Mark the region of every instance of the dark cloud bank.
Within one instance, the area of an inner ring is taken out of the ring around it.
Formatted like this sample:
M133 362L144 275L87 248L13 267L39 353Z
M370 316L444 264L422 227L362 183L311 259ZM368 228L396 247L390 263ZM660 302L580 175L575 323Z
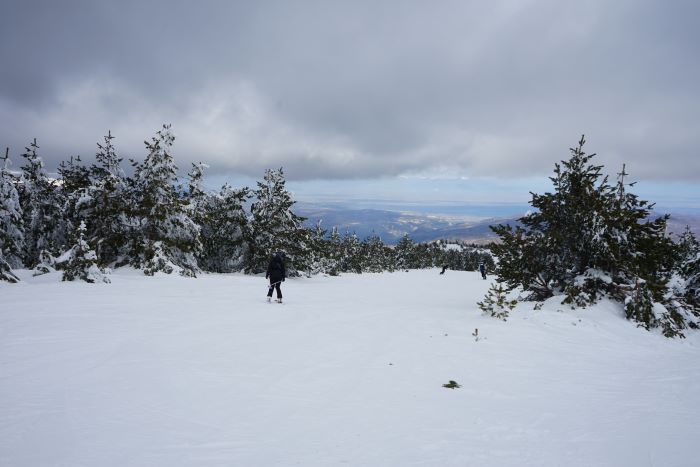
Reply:
M612 172L624 162L637 179L700 181L698 142L700 127L698 1L520 1L483 2L455 1L249 2L140 1L136 2L15 1L3 2L0 31L0 145L9 146L14 157L36 136L49 167L74 154L92 157L96 143L110 128L122 156L142 158L144 141L166 122L172 123L177 137L175 152L179 165L185 169L193 159L208 162L213 172L257 176L267 167L285 166L290 179L375 177L411 174L512 177L548 174L554 162L565 157L582 132L588 135L589 147Z

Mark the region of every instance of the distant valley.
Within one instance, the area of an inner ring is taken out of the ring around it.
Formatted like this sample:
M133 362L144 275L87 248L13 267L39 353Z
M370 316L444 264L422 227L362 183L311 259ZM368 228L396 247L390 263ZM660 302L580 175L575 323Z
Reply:
M500 216L499 209L494 209L494 216L486 216L483 208L479 209L478 215L459 214L449 214L368 208L354 209L342 206L305 203L298 203L294 212L307 218L306 225L315 226L319 220L323 228L329 230L336 226L341 235L348 233L354 233L361 239L377 234L385 243L395 244L407 233L415 242L426 242L442 239L463 241L482 244L491 242L497 238L488 226L501 223L515 224L517 218L523 215L525 211L518 215ZM696 235L700 237L700 213L686 212L679 214L672 213L668 223L668 233L679 234L685 230L685 226L689 225Z
M461 240L477 243L488 243L496 238L489 228L490 225L500 222L514 222L514 218L506 219L498 219L494 217L438 214L377 209L354 209L339 207L318 206L307 203L301 203L294 212L307 218L306 225L315 226L319 220L323 228L329 230L336 227L341 235L352 232L361 239L377 234L385 243L395 244L407 233L415 242L424 242L442 239Z

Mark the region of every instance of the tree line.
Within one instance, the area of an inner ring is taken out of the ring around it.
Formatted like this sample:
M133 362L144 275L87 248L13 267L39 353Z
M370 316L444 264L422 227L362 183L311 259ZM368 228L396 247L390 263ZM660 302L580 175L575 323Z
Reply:
M293 213L294 201L285 187L284 169L268 170L254 188L224 185L216 192L203 189L205 163L194 163L181 183L171 151L176 138L167 124L145 143L146 156L143 161L130 160L131 174L126 176L109 132L98 145L94 163L86 165L77 156L60 164L57 177L48 177L35 139L21 155L23 164L18 172L9 170L9 150L0 159L0 280L19 281L13 269L26 268L40 274L61 269L64 280L109 281L108 269L131 265L149 275L160 272L194 276L202 272L263 272L272 253L285 251L290 274L328 274L377 272L442 266L457 270L476 270L482 261L498 281L479 305L493 315L505 319L516 300L541 302L556 297L571 307L584 307L605 298L620 302L627 318L648 329L659 327L666 336L683 336L684 330L700 327L700 244L689 228L675 240L667 231L668 216L654 217L652 204L631 193L624 165L614 184L583 150L583 136L569 158L555 165L552 193L532 194L532 210L514 225L491 226L499 240L488 247L443 242L415 243L407 234L394 246L386 245L376 234L360 240L354 233L305 226L304 218Z
M14 282L18 280L12 269L27 268L38 274L60 269L65 280L108 281L107 269L129 266L142 270L147 276L160 272L194 276L202 272L244 272L253 274L263 272L272 253L284 250L291 274L376 272L447 265L451 269L475 270L482 261L494 268L491 254L484 248L459 244L448 247L443 243L415 244L407 234L395 247L387 246L376 234L360 240L353 232L338 233L337 229L324 230L319 222L313 229L304 225L305 219L293 212L294 200L286 189L283 169L267 170L255 188L235 188L227 184L212 192L203 188L205 163L193 163L185 180L180 180L172 152L175 137L169 125L165 125L149 140L145 141L146 156L143 161L129 160L132 174L126 175L114 144L114 137L109 132L98 145L94 163L86 165L78 156L60 164L57 177L49 177L39 153L40 148L35 139L21 155L23 163L19 171L10 171L8 151L0 165L0 279Z

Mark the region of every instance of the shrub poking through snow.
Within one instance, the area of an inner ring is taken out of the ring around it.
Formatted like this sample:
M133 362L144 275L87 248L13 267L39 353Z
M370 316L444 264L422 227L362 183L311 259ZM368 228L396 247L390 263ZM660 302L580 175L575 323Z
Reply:
M148 259L142 263L143 270L145 275L152 276L157 272L162 272L167 274L171 274L174 271L179 269L170 259L168 255L163 250L163 246L161 242L155 242L145 246L144 250Z
M517 304L517 300L510 300L507 298L508 290L500 284L492 284L483 301L477 303L477 305L484 313L496 318L506 321L510 311L512 311Z
M11 267L4 258L4 257L0 248L0 280L5 281L12 283L19 282L19 278L13 273Z
M46 250L42 250L39 255L39 263L33 268L32 272L33 276L38 276L56 271L56 259Z

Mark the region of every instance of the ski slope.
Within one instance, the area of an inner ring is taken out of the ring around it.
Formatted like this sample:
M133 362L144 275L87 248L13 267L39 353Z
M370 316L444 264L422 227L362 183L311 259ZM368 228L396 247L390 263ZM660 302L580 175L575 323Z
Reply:
M698 464L696 441L700 438L700 336L692 332L686 340L670 340L627 323L616 304L602 303L591 309L571 311L552 299L539 311L522 303L506 323L482 315L476 305L490 284L476 273L448 271L443 275L434 270L290 279L283 284L284 304L266 303L264 278L239 275L204 275L196 279L167 276L146 277L134 270L117 270L110 284L61 283L57 274L33 278L22 270L22 284L0 284L0 465L16 467L145 466L568 466L690 467ZM443 387L450 379L462 385L457 390Z

